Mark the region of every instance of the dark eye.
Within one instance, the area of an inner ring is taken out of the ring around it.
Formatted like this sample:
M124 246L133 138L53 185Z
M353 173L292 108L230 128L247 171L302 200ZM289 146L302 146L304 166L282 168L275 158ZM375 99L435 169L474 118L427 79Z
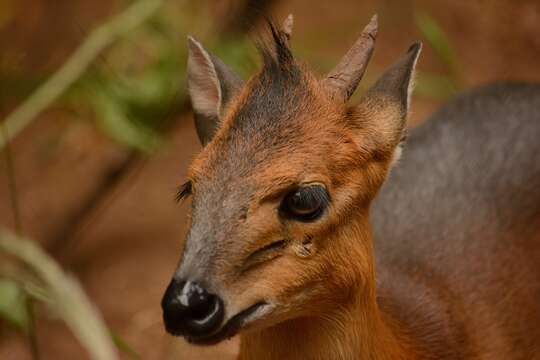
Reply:
M286 217L301 221L312 221L317 219L323 212L329 202L329 197L327 192L323 186L319 185L310 185L308 186L300 187L292 191L285 196L280 207L280 212Z

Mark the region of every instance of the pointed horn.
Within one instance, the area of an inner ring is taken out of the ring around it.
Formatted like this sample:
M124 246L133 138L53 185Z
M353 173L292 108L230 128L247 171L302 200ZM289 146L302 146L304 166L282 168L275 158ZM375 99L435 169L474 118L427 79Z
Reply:
M334 99L345 102L351 97L359 83L367 67L369 61L373 52L378 26L377 15L374 15L356 42L349 50L339 63L326 77L323 81L323 85Z

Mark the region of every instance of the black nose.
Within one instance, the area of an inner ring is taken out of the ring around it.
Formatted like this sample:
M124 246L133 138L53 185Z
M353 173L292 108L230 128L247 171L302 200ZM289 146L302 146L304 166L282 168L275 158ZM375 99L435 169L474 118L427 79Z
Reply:
M180 281L173 279L167 289L162 300L163 317L166 329L170 334L194 337L206 336L211 334L220 327L224 316L223 301L217 296L209 293L195 282L187 281Z

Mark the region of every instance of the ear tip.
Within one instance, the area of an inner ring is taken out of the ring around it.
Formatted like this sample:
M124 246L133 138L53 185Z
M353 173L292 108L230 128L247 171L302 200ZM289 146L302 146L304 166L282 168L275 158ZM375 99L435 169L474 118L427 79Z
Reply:
M188 53L205 53L205 51L201 43L198 41L192 36L191 35L187 35L187 41L188 49Z
M290 13L285 19L282 26L282 30L288 38L289 37L291 36L294 22L294 17L292 13Z
M193 36L188 34L187 37L187 42L189 47L200 47L201 45Z
M419 54L422 49L423 45L421 41L417 41L410 45L410 46L408 50L407 49L407 53L414 54Z

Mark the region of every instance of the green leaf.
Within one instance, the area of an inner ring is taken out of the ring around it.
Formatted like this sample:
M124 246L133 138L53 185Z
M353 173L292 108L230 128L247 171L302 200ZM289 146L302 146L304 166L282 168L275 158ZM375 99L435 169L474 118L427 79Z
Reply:
M257 54L251 41L246 38L242 38L240 39L236 38L234 39L230 39L220 40L220 42L216 44L215 49L213 49L219 58L238 72L241 77L246 78L257 69L257 58L253 55Z
M453 48L452 47L448 38L442 29L433 17L424 11L418 10L415 14L415 19L416 25L428 44L432 47L435 53L439 58L448 68L454 78L454 82L458 82L459 74L458 70L457 57Z
M130 120L127 114L127 111L122 103L114 101L112 97L102 93L98 90L93 98L95 109L97 113L96 121L99 127L108 135L115 140L119 142L145 152L150 152L158 146L159 142L159 138L157 134L150 129L137 124Z
M444 100L455 95L458 91L458 86L452 78L448 76L433 74L434 73L418 72L416 80L416 85L414 91L415 95L438 100Z
M117 360L116 349L101 316L87 296L78 281L73 277L64 273L58 264L42 250L40 246L32 241L14 234L4 228L0 227L0 251L16 258L28 265L42 282L51 298L50 306L61 316L73 333L89 353L91 360ZM13 299L14 290L8 285L6 294ZM12 304L12 301L6 301L5 304Z
M134 360L138 360L141 359L140 355L128 344L118 335L112 332L111 331L111 336L113 341L115 345L121 352L125 354L130 358Z
M53 302L51 298L50 294L47 293L47 290L40 285L36 284L31 281L25 281L23 287L24 285L24 290L27 295L33 300L49 304Z
M15 281L7 279L0 279L0 317L4 319L12 326L27 334L30 328L31 320L27 305L28 297L20 285L20 284Z

